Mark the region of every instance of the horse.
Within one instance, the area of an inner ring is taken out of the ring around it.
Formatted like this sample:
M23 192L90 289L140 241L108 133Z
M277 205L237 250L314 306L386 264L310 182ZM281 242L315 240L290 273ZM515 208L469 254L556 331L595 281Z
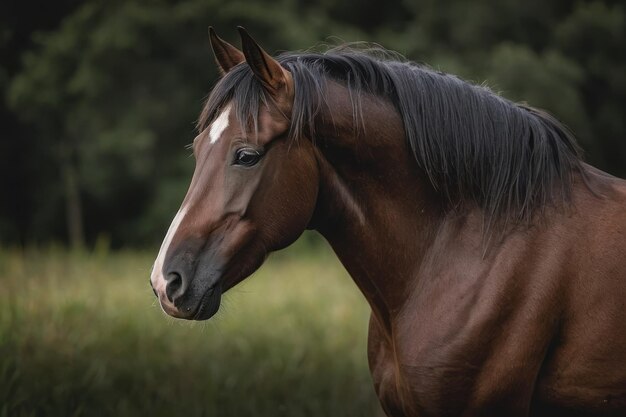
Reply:
M572 133L548 113L506 99L481 86L403 59L380 48L337 47L323 52L285 53L273 58L240 26L241 50L222 39L210 28L210 41L221 75L203 107L192 148L196 163L189 189L162 243L152 271L151 283L165 313L181 319L206 320L217 312L222 294L257 270L270 253L292 244L306 229L316 230L327 240L371 307L367 352L374 388L387 416L626 416L626 182L584 163Z

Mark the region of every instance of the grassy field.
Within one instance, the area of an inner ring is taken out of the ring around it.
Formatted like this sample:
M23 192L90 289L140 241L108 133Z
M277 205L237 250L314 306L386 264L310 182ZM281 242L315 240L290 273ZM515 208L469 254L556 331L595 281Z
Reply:
M199 323L178 321L165 316L156 302L147 282L154 253L96 251L77 254L58 249L0 250L0 416L330 416L375 416L378 410L367 366L366 347L368 308L357 289L332 254L326 250L311 254L297 247L275 255L252 277L225 295L220 313L210 321Z

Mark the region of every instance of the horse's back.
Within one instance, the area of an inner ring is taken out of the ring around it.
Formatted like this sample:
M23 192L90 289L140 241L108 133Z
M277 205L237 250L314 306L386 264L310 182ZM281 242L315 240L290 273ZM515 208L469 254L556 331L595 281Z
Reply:
M558 404L568 410L565 415L625 415L626 411L626 182L594 170L588 173L592 193L586 186L575 188L573 199L573 214L565 219L560 232L569 247L568 270L566 280L562 318L543 367L537 388L539 402ZM558 415L555 408L548 414Z

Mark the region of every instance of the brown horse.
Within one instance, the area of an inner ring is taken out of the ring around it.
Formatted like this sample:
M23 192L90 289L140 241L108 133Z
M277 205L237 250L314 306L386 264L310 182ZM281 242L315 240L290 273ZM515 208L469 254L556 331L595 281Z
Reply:
M190 188L165 238L150 279L164 311L177 318L208 320L219 308L221 295L260 267L269 252L291 245L306 228L318 230L332 247L372 307L367 353L375 387L385 412L391 416L626 416L626 182L582 163L572 135L548 114L504 100L487 89L378 51L332 50L325 53L291 53L272 58L241 28L242 52L210 32L212 46L223 75L205 105L193 147L196 165Z

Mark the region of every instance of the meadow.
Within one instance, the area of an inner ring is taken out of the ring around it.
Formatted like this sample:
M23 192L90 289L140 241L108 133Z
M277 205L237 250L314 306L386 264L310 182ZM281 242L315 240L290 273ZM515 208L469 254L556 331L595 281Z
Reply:
M208 322L187 322L169 318L162 312L147 282L155 252L123 251L111 252L102 248L87 252L70 252L61 248L0 249L0 416L291 416L378 416L378 407L367 366L366 339L369 309L357 288L328 248L310 250L297 243L295 247L273 255L257 273L225 295L219 313Z

